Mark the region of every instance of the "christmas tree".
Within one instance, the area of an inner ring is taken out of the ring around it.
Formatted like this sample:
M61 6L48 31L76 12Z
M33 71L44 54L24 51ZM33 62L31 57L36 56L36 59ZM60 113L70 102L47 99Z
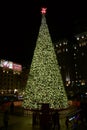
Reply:
M23 106L25 108L35 109L39 107L38 104L43 103L49 103L51 109L52 108L57 109L61 108L65 108L68 106L67 101L67 96L64 87L62 78L59 67L58 62L54 48L48 28L47 24L46 23L46 19L45 15L46 11L46 8L43 8L41 12L42 12L42 19L40 28L38 36L36 43L36 47L35 48L34 53L31 64L29 75L27 83L25 90L25 92Z

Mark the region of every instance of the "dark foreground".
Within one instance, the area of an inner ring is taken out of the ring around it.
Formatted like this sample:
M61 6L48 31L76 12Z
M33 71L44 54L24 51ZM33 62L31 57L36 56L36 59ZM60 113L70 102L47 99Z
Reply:
M33 119L32 113L29 112L27 115L25 114L26 115L22 114L23 115L17 114L12 114L14 115L9 114L8 127L8 129L6 130L40 130L40 124L38 120L37 123L33 126L32 118ZM86 130L87 128L87 124L84 118L83 122L82 123L80 119L78 122L78 123L77 125L74 119L74 117L72 113L76 113L74 112L78 111L73 108L69 108L69 109L59 111L60 116L59 120L60 124L60 130ZM0 130L5 130L4 126L3 125L3 112L1 112L0 115ZM66 116L71 114L71 118L69 115L69 125L67 129L65 122L66 120ZM51 125L51 127L50 130L51 130L53 129ZM59 129L57 128L55 128L55 130Z

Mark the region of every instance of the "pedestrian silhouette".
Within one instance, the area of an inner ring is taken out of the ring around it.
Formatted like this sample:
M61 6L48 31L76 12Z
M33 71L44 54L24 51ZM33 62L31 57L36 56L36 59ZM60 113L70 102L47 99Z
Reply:
M8 110L7 110L4 112L3 121L5 129L6 130L8 129L8 123L9 117Z
M41 130L50 130L50 126L51 124L50 123L51 117L49 113L42 113L40 116L40 126Z
M32 122L34 127L37 123L37 112L33 111L33 118L32 116L33 121Z
M58 129L59 130L60 130L60 125L59 118L59 114L57 110L53 113L52 119L53 121L53 130L55 130L56 126Z
M12 102L10 106L10 111L12 115L14 112L14 103Z
M69 120L67 116L66 118L65 123L67 130L69 127Z

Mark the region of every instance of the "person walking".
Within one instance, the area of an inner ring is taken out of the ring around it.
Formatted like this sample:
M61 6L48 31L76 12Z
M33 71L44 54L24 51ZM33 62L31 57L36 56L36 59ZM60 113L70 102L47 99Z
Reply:
M69 127L69 120L67 116L65 121L66 129L70 128Z
M11 114L14 114L14 102L11 102L10 109Z
M8 111L7 109L4 113L3 120L4 125L5 129L6 130L8 129L8 122L9 118Z
M58 129L59 130L60 130L60 125L59 118L59 114L57 110L53 113L52 119L53 121L53 130L55 130L56 126Z

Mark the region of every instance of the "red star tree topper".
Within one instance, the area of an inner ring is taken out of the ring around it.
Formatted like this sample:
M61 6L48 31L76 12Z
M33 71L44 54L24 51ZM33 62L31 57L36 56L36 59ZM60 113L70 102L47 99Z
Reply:
M46 12L47 8L43 7L42 9L41 7L41 12L42 14L46 14Z

